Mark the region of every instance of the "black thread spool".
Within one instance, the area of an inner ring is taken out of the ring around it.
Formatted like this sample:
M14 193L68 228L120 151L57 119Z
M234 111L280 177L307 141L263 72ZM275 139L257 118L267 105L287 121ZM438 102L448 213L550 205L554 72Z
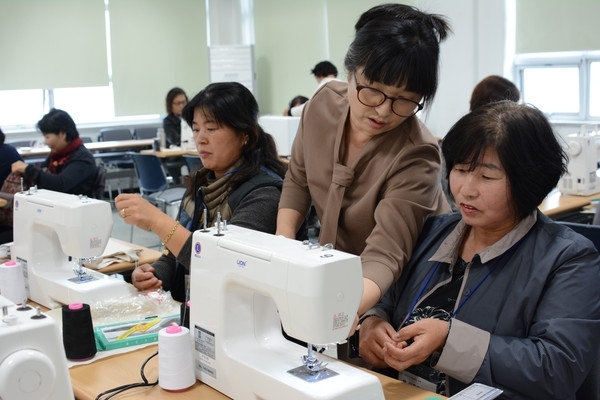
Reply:
M190 300L180 304L180 325L189 329L190 321L189 312L190 314Z
M63 343L65 350L67 359L80 361L90 359L95 355L97 351L90 308L89 304L79 303L72 303L62 307Z

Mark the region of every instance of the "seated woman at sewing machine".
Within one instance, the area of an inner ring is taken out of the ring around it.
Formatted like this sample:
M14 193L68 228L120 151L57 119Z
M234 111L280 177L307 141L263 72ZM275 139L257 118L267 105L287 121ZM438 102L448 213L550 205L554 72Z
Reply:
M140 290L155 290L160 288L171 292L172 297L180 302L186 300L188 274L190 265L192 232L203 227L205 215L207 227L214 226L218 219L240 226L269 233L275 233L277 212L282 182L286 167L278 157L275 142L258 124L258 104L250 91L240 83L211 83L190 101L183 110L183 117L193 129L193 136L203 167L183 179L188 189L181 204L178 220L174 220L138 195L132 194L121 194L115 198L115 204L125 222L153 232L160 238L166 253L151 265L147 264L135 269L132 274L132 284Z
M600 257L591 241L546 217L537 207L566 171L566 156L543 114L530 106L504 101L482 107L461 118L445 137L442 146L451 193L460 212L431 217L427 222L405 272L378 304L363 316L359 332L359 350L363 360L378 368L393 368L392 372L404 381L419 376L440 393L450 396L475 382L499 388L508 399L575 399L587 385L586 376L598 379L589 372L598 359L600 327Z
M32 186L36 184L38 188L79 195L79 194L90 195L93 191L98 170L93 155L84 145L81 139L75 123L67 112L57 109L52 109L37 123L37 127L43 135L45 143L50 149L50 154L40 166L28 164L23 161L15 161L11 166L12 172L24 175Z

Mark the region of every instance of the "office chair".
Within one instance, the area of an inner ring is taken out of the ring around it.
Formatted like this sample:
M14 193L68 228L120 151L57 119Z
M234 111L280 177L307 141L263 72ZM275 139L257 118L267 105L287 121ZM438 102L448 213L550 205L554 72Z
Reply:
M80 136L81 139L83 143L92 143L93 141L91 137L87 136Z
M134 139L138 140L143 139L153 139L158 137L158 129L154 127L142 127L140 128L135 128L133 132L133 135Z
M107 169L129 170L132 172L129 181L129 187L132 186L134 175L133 171L134 167L132 160L127 155L127 150L117 152L113 152L99 153L97 157L99 158L101 163L105 165ZM104 128L100 130L98 137L98 142L129 140L134 140L131 131L127 128ZM121 187L117 184L117 189L118 193L121 193Z
M104 165L100 164L97 168L96 178L94 182L94 186L91 193L90 197L103 200L104 199L104 195L106 183L106 175L107 171ZM111 201L112 199L112 193L111 195Z
M597 250L600 251L600 225L595 225L564 221L555 221L558 223L571 228L576 232L582 235L591 240L594 244Z
M11 145L16 148L25 147L31 147L34 145L35 141L36 140L18 140L14 141L7 141L6 143Z
M161 159L153 154L142 154L134 152L127 153L131 158L133 162L138 180L140 194L146 199L160 208L164 212L175 218L180 204L185 192L185 188L176 186L171 187L164 170ZM130 241L132 240L133 232L133 224L132 228Z
M199 156L197 155L185 154L184 153L183 158L190 174L192 172L196 169L196 167L202 168L202 162Z
M132 140L133 138L132 134L130 130L126 128L104 128L100 130L98 137L98 141L111 141L128 140Z

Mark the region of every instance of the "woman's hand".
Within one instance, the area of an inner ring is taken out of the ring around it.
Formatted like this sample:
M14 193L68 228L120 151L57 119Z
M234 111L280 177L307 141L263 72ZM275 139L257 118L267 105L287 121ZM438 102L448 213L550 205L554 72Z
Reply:
M383 346L383 359L386 364L399 371L402 371L411 366L422 363L436 351L441 351L446 341L448 333L449 322L431 318L425 318L400 329L396 334L392 335L393 340L385 342Z
M359 352L361 357L370 364L377 368L384 368L388 366L385 360L385 350L386 344L395 345L394 337L397 333L393 326L386 321L376 316L372 316L363 320L358 331L359 335Z
M119 213L119 215L126 223L135 225L137 227L143 230L148 231L152 230L152 223L156 221L159 214L163 214L158 208L137 194L119 194L115 199L115 206Z
M16 161L11 164L11 172L19 174L24 174L28 164L22 161Z
M133 270L131 278L132 283L138 290L143 291L157 290L162 288L162 281L157 278L154 274L154 268L149 264L143 264Z

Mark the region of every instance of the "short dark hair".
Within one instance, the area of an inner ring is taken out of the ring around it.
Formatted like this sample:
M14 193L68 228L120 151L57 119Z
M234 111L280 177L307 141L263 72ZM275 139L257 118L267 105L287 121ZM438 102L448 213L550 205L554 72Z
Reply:
M66 141L69 142L79 137L79 133L77 129L74 121L68 113L59 109L52 108L37 124L38 130L45 134L52 133L57 135L61 132L66 132Z
M5 135L1 129L0 130L0 146L4 144L5 140Z
M183 94L185 97L187 102L188 98L187 95L184 90L178 87L174 87L168 91L166 98L166 110L167 114L172 114L172 105L174 101L174 100L177 96Z
M248 140L242 149L243 163L229 181L232 191L248 179L258 174L260 169L264 166L283 178L286 170L286 165L279 159L276 144L272 136L264 131L258 122L259 107L252 93L243 85L237 82L220 82L210 84L192 98L183 109L182 116L187 123L193 128L194 111L199 108L203 114L219 125L224 125L232 128L239 135L248 135Z
M486 104L503 100L509 100L517 103L520 99L520 91L513 82L503 77L496 75L490 75L479 82L473 90L470 101L470 110L472 111Z
M313 69L312 68L311 73L316 77L326 77L330 75L337 77L338 73L338 71L334 64L328 61L323 61L318 63L317 63Z
M446 165L446 179L456 164L468 164L472 170L481 163L481 159L488 148L495 150L506 173L510 187L510 194L515 212L520 220L535 210L549 192L555 188L560 178L567 170L568 159L549 122L541 111L530 105L519 104L511 101L500 101L482 106L462 117L449 131L442 141L442 151Z
M355 37L349 48L344 61L347 71L351 73L364 66L363 76L370 81L398 87L405 86L405 90L422 95L426 106L432 101L438 87L439 61L439 43L444 40L450 31L449 23L440 15L423 13L414 7L401 4L391 3L376 6L363 13L355 25Z

